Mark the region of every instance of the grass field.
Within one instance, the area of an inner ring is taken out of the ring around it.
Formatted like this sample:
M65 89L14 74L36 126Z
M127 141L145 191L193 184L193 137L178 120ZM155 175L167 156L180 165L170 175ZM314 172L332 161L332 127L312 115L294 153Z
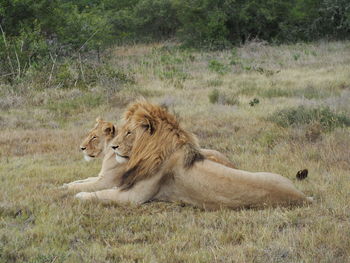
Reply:
M31 78L15 84L1 84L0 92L0 262L259 262L350 262L350 42L326 42L278 46L272 46L259 42L252 42L241 47L220 52L205 52L182 50L172 43L118 47L107 52L108 67L87 85L81 86L75 78L80 71L68 62L58 68L58 74L53 77L49 74ZM179 116L184 126L198 136L202 147L215 149L224 153L241 169L251 171L268 171L281 174L293 180L299 189L315 199L315 204L291 209L279 208L272 209L210 212L179 204L165 203L148 203L141 206L119 206L115 204L83 203L73 198L74 194L56 188L64 183L97 175L102 161L84 162L78 146L84 135L93 125L96 117L117 122L128 103L142 96L155 103L164 103ZM300 182L295 179L296 172L303 168L309 169L309 178ZM92 73L85 71L82 76L87 79Z

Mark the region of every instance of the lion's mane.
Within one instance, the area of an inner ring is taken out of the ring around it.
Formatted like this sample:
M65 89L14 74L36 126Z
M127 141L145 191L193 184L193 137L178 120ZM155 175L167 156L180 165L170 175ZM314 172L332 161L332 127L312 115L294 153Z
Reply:
M127 166L127 170L122 177L121 187L127 189L131 187L137 182L150 177L158 172L164 160L180 148L184 149L183 164L185 168L189 168L197 161L204 160L204 156L200 152L198 141L195 135L182 129L178 120L165 109L159 106L143 101L139 101L129 107L125 114L125 119L130 127L139 131L134 143Z

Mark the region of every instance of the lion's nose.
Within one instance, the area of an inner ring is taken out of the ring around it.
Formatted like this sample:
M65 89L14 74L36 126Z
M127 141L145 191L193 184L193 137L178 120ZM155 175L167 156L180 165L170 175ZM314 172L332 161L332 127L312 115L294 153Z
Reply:
M114 150L118 148L119 146L114 145L110 147L113 149Z
M83 152L86 148L87 147L80 147L80 148Z

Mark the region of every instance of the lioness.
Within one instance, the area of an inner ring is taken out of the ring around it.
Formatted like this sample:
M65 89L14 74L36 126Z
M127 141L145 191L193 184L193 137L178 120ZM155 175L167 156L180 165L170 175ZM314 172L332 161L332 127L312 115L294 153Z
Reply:
M90 177L84 180L79 180L63 185L63 188L79 191L90 191L111 188L117 186L123 171L124 165L121 163L127 162L127 158L121 157L115 154L112 148L108 147L111 140L115 137L117 129L113 123L97 118L96 123L93 129L89 131L85 138L83 140L80 146L86 161L90 161L99 157L104 157L101 170L97 177ZM201 149L201 153L209 159L216 162L220 163L229 167L234 167L234 165L221 153L215 150ZM118 157L118 162L114 159Z
M88 193L84 192L78 193L76 197L85 200L97 198L101 200L140 204L151 200L180 201L203 208L213 210L223 207L235 208L250 207L260 207L280 205L299 205L312 202L312 198L307 197L295 187L291 181L277 174L267 173L254 173L230 168L207 159L200 151L196 137L191 133L181 128L175 117L160 107L142 100L130 106L126 112L124 125L118 131L118 135L111 141L111 147L116 154L118 163L127 158L127 162L123 162L125 169L121 177L117 188Z
M117 163L115 159L115 154L109 146L110 141L116 136L116 127L110 122L105 121L100 118L96 118L96 123L93 129L89 131L80 146L86 161L90 161L96 158L103 157L102 167L97 177L90 177L84 180L79 180L63 185L63 188L79 191L90 191L111 188L118 184L118 180L126 164Z

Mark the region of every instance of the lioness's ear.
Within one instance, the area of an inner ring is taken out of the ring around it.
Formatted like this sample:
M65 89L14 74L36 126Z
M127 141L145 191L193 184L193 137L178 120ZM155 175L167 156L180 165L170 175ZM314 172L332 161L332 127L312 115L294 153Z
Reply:
M155 126L154 124L149 118L145 117L142 122L142 127L143 127L147 130L148 130L151 135L153 134L155 130Z
M96 122L102 122L103 121L101 117L100 116L96 118Z

